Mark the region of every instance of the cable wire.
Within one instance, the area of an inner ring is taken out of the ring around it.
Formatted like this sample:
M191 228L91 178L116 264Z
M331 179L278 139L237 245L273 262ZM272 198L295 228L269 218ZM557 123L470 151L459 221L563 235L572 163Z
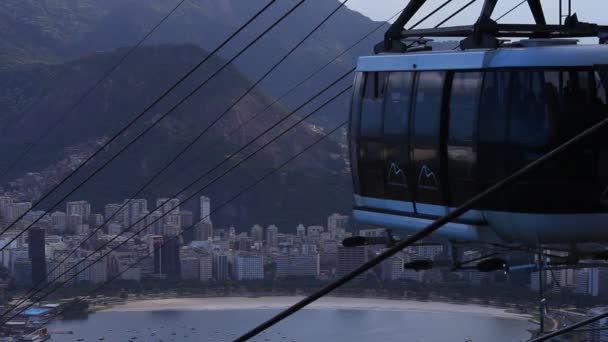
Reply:
M312 111L295 122L282 132L265 143L253 152L229 168L209 182L204 186L192 194L187 197L184 201L190 200L210 186L247 161L268 146L273 143L323 108L351 89L352 85L345 88ZM150 226L166 216L178 206L174 206L163 213L163 214L134 233L129 237L119 243L113 248L106 252L93 262L73 274L66 280L37 299L38 301L42 300L55 292L64 285L74 279L92 265L105 257L144 231ZM0 322L0 326L5 324L31 307L34 303L27 305L4 321ZM78 265L88 258L79 260ZM131 225L132 227L137 225L139 221ZM108 242L115 240L116 236ZM5 316L9 311L1 316ZM32 295L36 295L39 291ZM260 136L266 135L264 133Z
M402 11L398 11L392 16L386 20L352 44L337 55L334 58L315 70L313 73L282 94L271 103L264 108L248 118L244 122L239 124L236 128L232 130L224 136L220 139L227 139L246 126L252 121L264 113L276 104L289 95L298 88L307 82L337 60L362 42L383 27L386 26L386 22L390 21L399 15ZM174 178L178 178L184 172L188 169L180 169L177 174L166 178L157 183L159 187ZM213 141L210 145L221 140L219 139Z
M205 135L208 131L212 127L224 117L247 95L265 79L297 49L341 8L349 1L347 0L341 3L303 38L294 46L260 78L255 82L230 106L215 119L200 133L189 143L184 147L170 160L160 169L133 194L128 198L136 198L165 171L170 167ZM78 246L71 251L64 259L51 270L47 274L52 274L56 270L93 236L107 224L130 203L127 201L122 204L110 217L105 219L103 223L89 234L85 239L80 242ZM46 282L42 280L30 288L30 290L22 298L27 297L32 290Z
M22 160L30 153L32 149L36 146L61 124L62 124L73 111L95 90L137 49L186 1L187 0L181 0L154 26L133 46L111 67L103 74L101 78L97 81L80 96L73 105L50 126L37 138L24 149L0 174L0 179L2 179Z
M339 287L347 283L356 277L366 272L397 253L403 249L428 236L446 224L462 215L477 205L488 196L507 187L522 177L570 147L575 144L605 128L608 126L608 118L606 118L580 133L524 167L468 200L448 214L436 220L421 230L400 241L393 246L339 279L329 284L313 294L308 296L239 337L234 341L241 342L253 337L302 309L311 303L328 294ZM604 315L608 316L608 312Z
M166 117L192 96L209 81L223 70L235 59L277 25L302 4L305 0L299 2L261 34L233 57L192 91L157 119L149 126L123 147L109 159L82 181L72 190L65 195L44 213L48 213L58 206L72 194L105 168L123 152L131 146L153 128L162 120ZM19 221L37 205L63 184L89 161L102 151L106 147L123 133L142 116L165 96L167 95L207 60L214 54L210 53L196 67L192 69L162 95L135 118L126 126L121 129L119 133L115 135L82 163L58 184L49 191L30 208L0 233L1 236L16 223ZM41 215L32 222L32 223L10 240L7 244L0 248L0 252L22 235L45 216ZM254 20L258 16L276 0L272 0L266 6L251 19L248 23ZM231 37L241 31L237 30ZM229 38L224 42L226 43L233 38ZM246 24L239 29L245 29ZM214 50L216 53L219 47Z
M515 10L528 1L529 0L524 0L519 3L506 12L500 16L495 20L497 22L502 19L509 14Z
M285 161L278 166L269 171L256 181L240 191L229 199L213 209L209 214L203 217L197 222L185 228L176 236L170 238L170 240L176 238L185 232L195 227L199 223L248 192L268 178L308 151L331 135L345 126L348 122L344 122L327 133L324 134L319 138L296 154ZM119 278L130 269L134 267L154 254L154 252L160 249L170 241L168 240L145 255L111 278L96 287L87 294L87 297L89 297L101 289ZM76 298L77 301L63 308L45 321L44 325L51 321L65 312L73 305L83 300Z
M55 279L58 279L77 267L85 261L91 256L102 250L107 246L129 230L145 220L150 214L162 207L169 202L170 198L174 198L178 196L222 166L226 162L243 151L259 138L278 126L290 117L338 83L351 73L355 69L353 68L320 91L315 95L284 117L245 144L239 149L226 157L218 164L206 172L202 174L190 183L171 196L166 201L159 205L149 213L130 225L117 235L110 239L91 253L58 275ZM49 282L21 300L13 307L16 308L27 300L32 298L53 284ZM163 217L176 208L172 208L164 213L161 217ZM0 320L7 315L10 310L0 316Z

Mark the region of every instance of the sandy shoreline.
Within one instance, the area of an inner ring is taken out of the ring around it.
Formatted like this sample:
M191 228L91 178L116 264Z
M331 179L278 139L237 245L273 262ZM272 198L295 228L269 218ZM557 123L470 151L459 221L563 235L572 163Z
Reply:
M307 309L334 309L393 311L402 311L473 314L502 318L521 319L530 319L528 315L507 312L503 308L435 302L423 302L404 300L332 297L326 297L310 305ZM102 310L99 312L131 312L177 310L190 310L194 311L211 310L235 310L258 309L284 309L303 297L278 297L259 297L255 298L241 297L193 298L184 298L141 300L131 301Z

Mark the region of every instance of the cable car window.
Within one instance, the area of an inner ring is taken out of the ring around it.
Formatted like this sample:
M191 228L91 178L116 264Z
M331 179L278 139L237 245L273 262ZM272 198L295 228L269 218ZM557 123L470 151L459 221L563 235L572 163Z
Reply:
M552 88L547 89L543 83L543 73L539 71L523 71L514 71L511 75L509 91L510 95L510 109L511 115L510 142L515 145L534 147L542 147L548 145L549 119L549 111L550 102L544 96L552 93ZM532 157L529 161L536 159Z
M453 75L449 107L449 140L455 142L472 142L474 137L477 115L479 98L482 82L482 72L458 72Z
M361 194L367 196L381 198L384 196L384 181L385 177L384 172L384 157L383 144L378 142L363 141L359 143L358 157L360 186Z
M477 184L477 159L476 132L480 92L482 84L482 72L457 72L453 74L451 86L448 111L449 119L447 147L448 183L452 204L457 205L470 198L476 194Z
M415 130L417 138L430 138L434 140L438 137L438 131L441 106L442 107L443 87L445 76L445 72L424 71L419 73L415 103Z
M386 84L387 73L383 72L371 72L366 74L366 79L361 111L361 135L365 137L382 137L383 119L383 115L382 115L384 95Z
M482 94L480 99L479 122L479 133L478 131L479 140L484 142L506 144L506 137L508 130L508 111L507 107L508 103L507 94L510 73L505 71L485 72Z
M414 73L408 72L392 72L388 77L387 91L385 97L384 124L384 134L390 136L399 136L404 137L408 129L409 114L409 110L411 103L411 96L414 77Z
M478 131L478 162L477 166L479 190L489 187L506 176L509 146L507 140L509 125L508 98L508 88L510 76L510 71L486 71L484 77L479 108ZM497 193L484 201L484 205L493 208L503 208L506 200L505 191ZM454 201L458 199L453 194Z

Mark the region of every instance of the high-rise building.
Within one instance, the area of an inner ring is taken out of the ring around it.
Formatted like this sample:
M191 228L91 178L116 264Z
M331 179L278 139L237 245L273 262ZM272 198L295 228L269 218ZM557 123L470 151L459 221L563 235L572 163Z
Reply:
M91 214L91 206L89 202L83 200L79 201L72 201L66 203L66 214L68 217L74 215L78 215L82 217L84 222L88 222L88 220Z
M67 228L67 218L65 213L63 212L57 211L51 214L51 222L54 228L61 232L64 232Z
M577 269L575 274L576 280L576 285L574 291L575 293L587 295L594 295L592 291L591 278L592 268L583 268L581 269Z
M204 222L205 223L211 223L211 200L210 198L205 196L201 196L200 199L200 221Z
M110 220L110 222L124 223L123 222L123 212L121 209L122 205L118 203L110 203L105 205L104 210L104 217L106 220Z
M199 279L202 281L208 281L212 279L213 279L213 257L212 255L208 253L203 253L205 254L200 255L199 262L200 269L199 270Z
M229 266L228 255L221 253L219 254L213 254L213 276L215 280L219 281L223 281L229 279L229 271L230 267Z
M195 232L193 227L194 223L194 220L192 211L186 210L180 210L180 227L182 231L182 235L184 242L188 243L194 239Z
M103 215L99 214L92 214L90 217L89 221L89 225L96 227L97 227L101 226L104 222L104 218Z
M29 231L29 255L32 267L32 283L35 284L46 282L47 278L46 258L45 249L45 230L38 227L32 227Z
M332 236L333 237L337 236L334 234L339 230L344 230L348 227L349 216L343 215L337 214L339 213L334 213L328 217L328 221L327 226L328 230Z
M261 255L255 254L244 253L240 253L234 258L233 275L234 279L239 280L244 280L263 279L264 277L263 259Z
M251 229L251 237L255 242L259 241L263 241L264 232L262 226L255 224Z
M17 202L19 203L14 203L12 207L12 219L16 219L25 213L32 208L32 203L30 202Z
M107 279L107 266L105 258L100 259L102 260L97 260L100 255L96 255L90 258L81 263L77 267L77 274L78 272L77 281L86 281L95 284L104 283Z
M6 220L12 220L13 218L12 213L13 199L9 197L0 197L0 218Z
M200 280L200 258L192 256L188 256L180 259L181 279L184 280Z
M320 234L324 231L324 227L322 226L309 226L307 229L307 235L310 237L320 237Z
M266 242L267 246L272 247L277 247L278 243L278 235L279 231L278 227L274 225L271 225L267 227L266 232Z
M160 211L155 211L153 212L148 214L146 218L146 223L147 229L146 227L147 234L154 235L165 235L163 219L160 219L161 215L162 215Z
M76 233L79 227L79 226L83 224L83 217L77 214L67 215L67 230L68 230L72 233Z
M404 259L399 255L394 255L381 263L381 278L384 280L395 280L403 278L404 274Z
M296 228L296 236L301 239L305 238L306 233L306 229L303 224L299 224Z
M236 248L240 251L251 251L251 246L252 248L253 243L252 239L246 235L246 232L245 234L241 234L237 237L236 242Z
M147 199L125 199L123 204L124 208L122 213L123 215L123 225L125 228L135 224L137 222L148 212L147 203ZM145 224L145 222L140 222L136 225L135 229L141 229Z
M211 223L203 222L199 222L195 225L194 230L194 240L201 241L206 241L213 238L213 224Z
M107 226L107 233L110 235L118 235L122 232L123 228L123 227L121 224L117 223L109 223Z
M156 206L161 213L161 215L165 215L163 218L163 222L166 224L176 225L181 227L180 220L180 200L176 198L168 199L170 198L159 198L156 202Z
M366 262L367 262L368 252L367 246L348 247L344 247L340 246L337 252L337 267L336 269L338 277L341 277L351 272ZM354 279L360 280L364 280L366 275L363 274Z
M173 238L167 240L161 248L162 252L161 257L162 270L163 269L167 279L174 280L179 280L181 276L180 249L179 239Z
M297 254L295 255L279 255L276 259L276 277L318 277L320 272L320 258L319 254Z

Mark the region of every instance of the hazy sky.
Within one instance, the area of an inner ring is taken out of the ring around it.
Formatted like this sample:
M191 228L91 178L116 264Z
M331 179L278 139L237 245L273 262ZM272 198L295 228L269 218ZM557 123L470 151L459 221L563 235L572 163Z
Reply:
M405 6L408 0L351 0L346 4L351 8L357 10L375 20L385 20L389 18ZM579 20L594 22L602 24L608 24L608 0L572 0L573 11L578 14ZM478 1L446 24L452 25L471 24L477 18L482 6L483 0ZM532 23L532 17L526 4L524 4L500 21L506 23ZM455 0L426 22L425 28L434 25L468 2L470 0ZM545 11L545 16L549 23L557 23L558 17L559 0L541 0ZM522 0L498 0L498 4L492 18L496 18L518 4ZM427 0L420 13L411 21L413 22L422 17L444 2L446 0ZM563 0L564 15L567 11L567 0Z

